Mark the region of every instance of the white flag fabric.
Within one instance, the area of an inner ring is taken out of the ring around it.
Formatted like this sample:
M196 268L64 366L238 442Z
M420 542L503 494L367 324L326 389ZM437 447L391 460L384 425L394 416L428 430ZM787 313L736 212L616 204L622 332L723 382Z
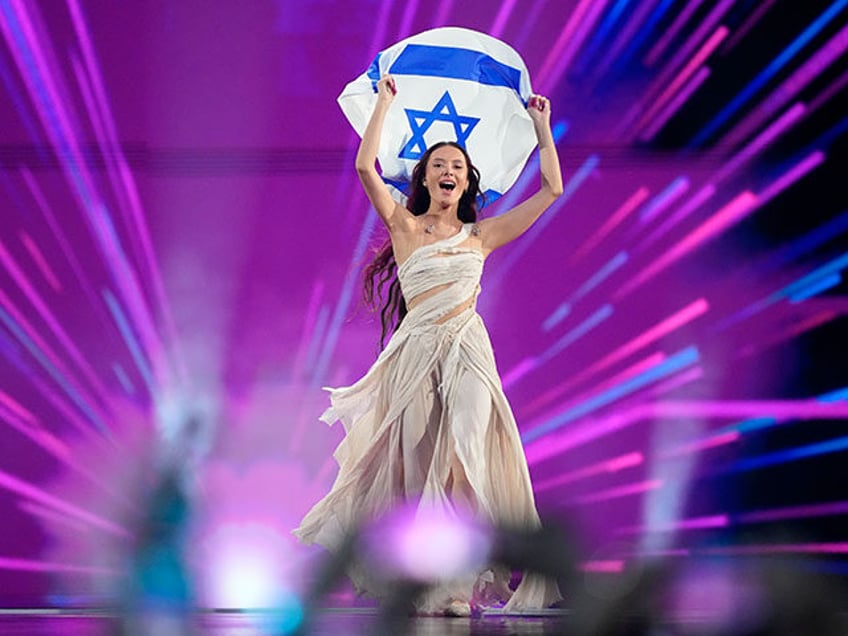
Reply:
M537 143L532 122L526 111L527 103L532 93L528 71L519 54L507 44L490 36L464 28L446 27L426 31L403 40L378 54L366 72L348 84L338 99L341 109L357 133L362 137L376 102L376 83L386 72L394 77L398 92L387 114L378 153L382 176L397 201L404 205L413 168L429 146L440 141L455 141L464 147L481 173L481 188L488 204L500 197L513 185Z

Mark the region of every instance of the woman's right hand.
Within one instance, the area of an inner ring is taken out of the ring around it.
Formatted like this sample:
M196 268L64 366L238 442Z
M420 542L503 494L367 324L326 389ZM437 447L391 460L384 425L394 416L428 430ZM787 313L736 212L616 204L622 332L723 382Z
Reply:
M383 102L390 103L392 102L397 92L397 89L394 78L388 74L384 74L377 83L377 88L378 100Z

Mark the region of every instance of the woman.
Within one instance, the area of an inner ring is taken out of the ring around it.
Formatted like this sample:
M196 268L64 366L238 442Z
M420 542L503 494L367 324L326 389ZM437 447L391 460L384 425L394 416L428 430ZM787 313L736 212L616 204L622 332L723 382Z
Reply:
M331 390L332 407L321 417L329 423L342 420L347 435L334 453L341 469L330 493L307 514L296 534L307 543L317 542L331 549L360 521L372 518L405 501L444 510L464 510L489 523L531 528L539 525L528 471L516 425L499 380L488 335L475 307L483 264L489 253L523 234L562 192L562 178L550 126L549 100L533 95L528 107L540 148L541 188L531 198L499 216L476 222L476 198L479 193L479 176L462 147L444 142L429 148L413 172L408 210L394 201L374 166L384 121L398 88L388 74L377 82L378 98L357 153L356 167L365 192L389 232L390 244L367 271L381 284L397 269L397 279L383 312L383 336L396 309L400 320L389 342L367 374L353 386ZM467 615L475 598L499 596L507 611L544 607L560 599L555 583L527 574L513 595L508 588L509 572L489 570L478 577L446 584L428 594L417 607L421 612ZM350 574L360 590L373 591L361 573ZM367 297L374 292L373 279L365 284Z

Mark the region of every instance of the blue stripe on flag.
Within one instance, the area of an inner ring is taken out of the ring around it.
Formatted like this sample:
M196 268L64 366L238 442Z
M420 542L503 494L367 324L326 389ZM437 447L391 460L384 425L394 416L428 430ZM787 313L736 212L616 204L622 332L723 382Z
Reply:
M395 180L382 176L384 183L395 188L402 193L407 196L409 195L410 183L406 181Z
M378 53L367 70L366 73L367 77L371 80L372 85L372 89L376 94L377 90L377 83L381 77L380 73L379 64L382 54L383 53Z
M408 44L389 69L389 73L401 75L415 75L470 80L481 84L511 88L521 97L520 90L521 71L500 62L488 55L476 50L449 47L413 44Z

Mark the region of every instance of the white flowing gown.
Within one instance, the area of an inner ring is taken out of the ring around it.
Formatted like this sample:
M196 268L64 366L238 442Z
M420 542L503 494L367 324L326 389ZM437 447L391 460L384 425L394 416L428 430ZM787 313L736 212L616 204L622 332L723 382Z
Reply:
M466 223L456 235L419 248L397 269L402 291L412 308L366 375L350 387L331 389L331 407L321 416L328 424L341 420L347 434L334 453L340 469L331 491L305 517L295 533L304 543L319 543L332 551L357 524L387 512L394 506L404 502L450 510L455 506L472 511L483 522L518 528L536 528L540 524L517 426L501 385L487 331L475 307L484 260L480 250L467 244L473 225ZM543 608L560 599L556 583L540 576L527 573L504 609L513 610ZM441 587L423 599L420 610L437 610L451 600L470 600L477 576L500 579L495 587L506 588L508 573L501 569L493 569ZM360 571L350 573L358 590L381 595Z

